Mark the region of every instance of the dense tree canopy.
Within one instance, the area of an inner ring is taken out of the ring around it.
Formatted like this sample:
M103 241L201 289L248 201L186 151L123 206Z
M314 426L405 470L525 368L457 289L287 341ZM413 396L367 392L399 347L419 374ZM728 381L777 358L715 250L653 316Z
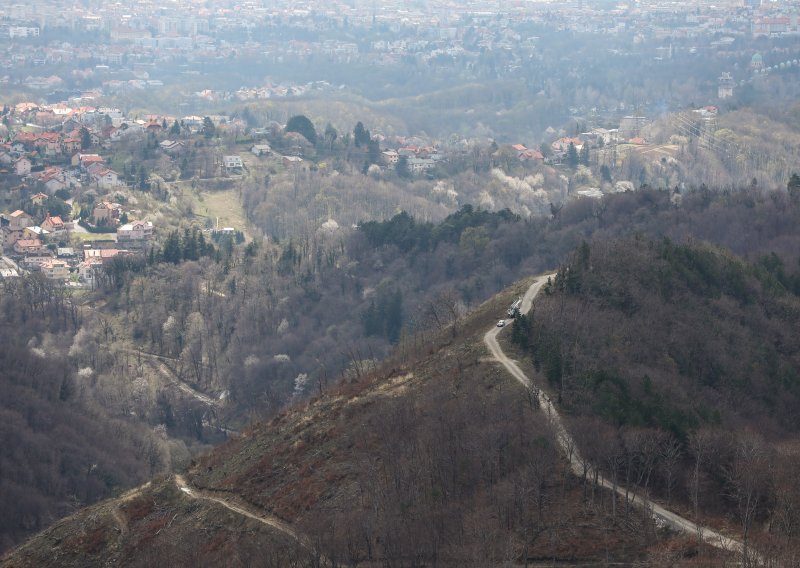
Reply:
M312 122L305 115L295 115L290 118L287 123L285 129L286 132L295 132L300 134L306 138L311 144L316 144L317 136L315 128Z

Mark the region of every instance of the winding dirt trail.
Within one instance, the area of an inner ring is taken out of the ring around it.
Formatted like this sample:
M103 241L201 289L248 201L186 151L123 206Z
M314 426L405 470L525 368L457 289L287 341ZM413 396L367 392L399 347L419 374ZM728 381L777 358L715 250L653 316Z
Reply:
M213 492L190 487L183 476L176 474L174 479L177 486L182 492L190 498L214 502L232 511L268 526L290 537L299 543L306 550L313 551L314 547L307 537L297 532L292 526L276 517L265 514L251 506L235 502L231 499L219 496Z
M147 352L135 349L115 347L117 352L130 354L144 360L151 368L159 373L171 384L185 394L211 407L219 407L223 406L223 401L211 397L193 388L175 375L164 362L174 363L176 359Z
M120 507L121 505L130 501L139 495L152 484L149 481L148 482L138 487L132 489L120 496L112 510L111 514L118 526L120 534L126 534L128 531L128 524L125 515L121 512Z
M515 362L505 355L497 340L498 334L505 328L494 327L484 335L484 341L495 360L504 366L509 373L526 388L532 390L538 394L541 409L546 412L554 429L559 446L568 458L571 469L579 478L585 474L590 477L594 477L594 470L584 468L584 462L581 458L574 441L566 429L561 417L549 396L540 390L524 373ZM681 532L696 534L706 543L724 550L742 554L744 549L743 544L739 541L721 534L713 529L697 524L670 511L655 503L612 483L602 475L598 475L598 482L605 488L631 500L637 506L649 510L652 515L670 527ZM531 285L524 296L520 311L526 315L531 308L533 300L550 277L555 278L555 273L542 276Z

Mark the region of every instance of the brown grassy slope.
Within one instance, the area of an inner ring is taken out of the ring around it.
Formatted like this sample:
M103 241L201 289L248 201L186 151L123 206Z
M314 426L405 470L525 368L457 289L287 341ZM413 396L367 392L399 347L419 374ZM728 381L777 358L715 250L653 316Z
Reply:
M286 411L269 423L255 423L243 437L230 441L194 463L187 475L192 483L224 498L268 511L291 523L332 561L361 566L427 564L482 566L531 561L632 561L713 564L705 552L699 556L691 540L662 533L636 511L625 516L620 506L614 516L608 496L591 496L568 472L554 442L546 418L530 403L523 389L487 358L481 337L527 284L522 283L489 301L459 324L455 339L448 329L426 340L423 350L395 357L367 376L335 386L322 396ZM312 566L315 560L284 536L216 504L186 498L170 478L157 481L137 494L88 508L48 529L8 556L0 566L215 565Z
M200 487L233 492L304 529L329 556L352 562L381 559L447 559L467 564L487 565L504 560L521 561L526 553L531 558L593 561L608 557L626 560L643 557L657 537L641 519L610 519L610 503L599 499L592 504L583 500L582 488L569 476L555 447L546 419L530 406L525 391L489 360L481 336L528 285L526 281L490 300L459 325L459 336L453 341L447 329L423 351L404 361L398 356L369 376L337 388L266 423L258 423L242 438L229 442L202 459L190 470L191 481Z
M71 567L130 566L134 567L163 566L245 566L254 564L273 567L286 566L292 560L307 561L309 556L292 539L261 524L213 503L189 499L178 490L172 477L160 479L119 499L109 500L87 508L57 523L31 539L0 561L2 568L55 566Z

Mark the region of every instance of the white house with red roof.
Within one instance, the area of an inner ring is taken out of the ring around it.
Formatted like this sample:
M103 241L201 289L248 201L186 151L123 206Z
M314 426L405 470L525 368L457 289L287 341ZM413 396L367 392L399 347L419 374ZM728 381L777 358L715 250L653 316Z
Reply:
M100 155L96 154L87 154L77 153L71 158L71 163L73 167L79 167L88 168L90 165L104 162L104 159Z
M92 168L90 175L93 181L97 183L98 187L102 189L112 189L124 185L116 172L108 168L102 167Z

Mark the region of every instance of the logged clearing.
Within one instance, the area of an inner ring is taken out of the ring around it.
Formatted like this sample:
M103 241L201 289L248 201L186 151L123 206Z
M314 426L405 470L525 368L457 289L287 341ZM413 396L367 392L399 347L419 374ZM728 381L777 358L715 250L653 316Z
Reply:
M220 227L232 227L247 233L247 221L236 189L213 191L202 191L194 194L194 216L212 219L211 220L215 225L218 217Z
M72 231L69 235L80 240L83 242L101 241L116 240L116 233L93 233Z

